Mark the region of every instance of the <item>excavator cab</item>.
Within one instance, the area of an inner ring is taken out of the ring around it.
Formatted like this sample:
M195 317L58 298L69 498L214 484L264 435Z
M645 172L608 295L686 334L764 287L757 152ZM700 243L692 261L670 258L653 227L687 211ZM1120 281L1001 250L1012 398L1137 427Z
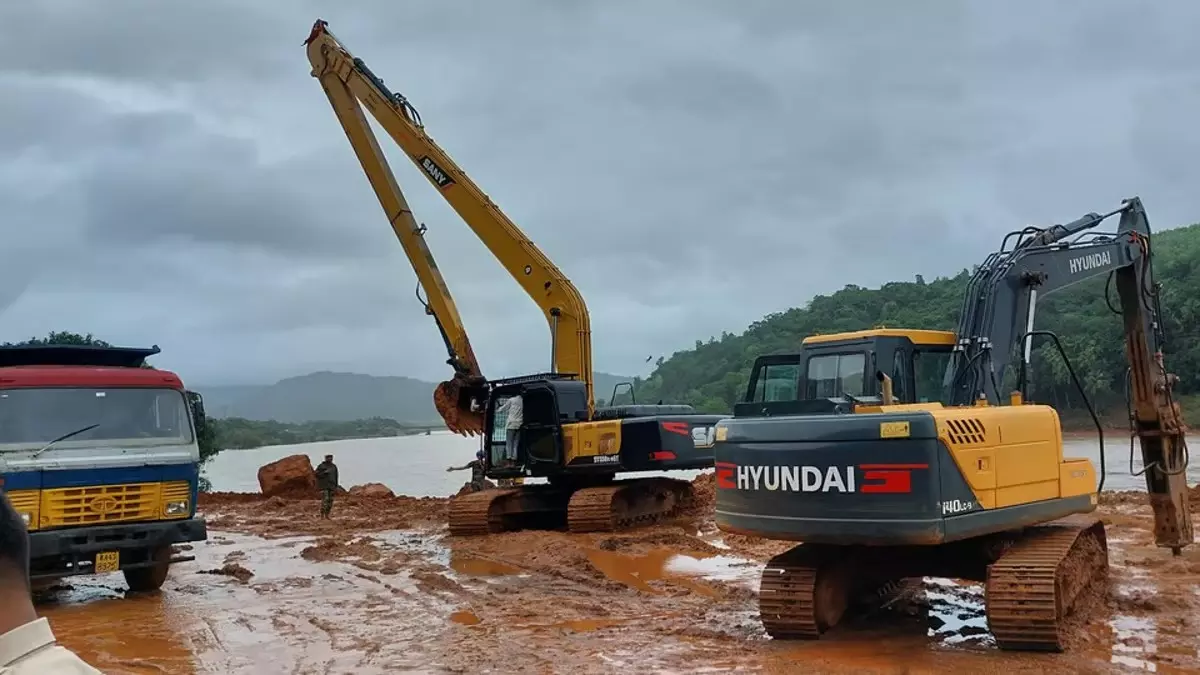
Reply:
M805 339L800 352L759 357L755 362L743 401L735 405L735 417L854 412L856 405L877 405L890 401L896 403L925 403L942 402L943 381L956 340L954 332L877 328L869 330L811 336Z
M564 464L565 444L562 425L586 421L588 413L586 383L557 373L530 376L493 381L486 405L485 426L486 451L489 475L501 478L552 473ZM504 403L515 396L521 396L522 421L517 442L517 459L512 464L504 461L508 435L508 421Z

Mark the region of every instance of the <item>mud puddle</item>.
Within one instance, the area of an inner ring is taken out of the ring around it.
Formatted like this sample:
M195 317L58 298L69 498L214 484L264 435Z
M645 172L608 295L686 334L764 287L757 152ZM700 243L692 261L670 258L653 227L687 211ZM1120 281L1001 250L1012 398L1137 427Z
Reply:
M657 594L670 593L673 586L714 598L721 592L712 586L713 581L739 581L756 591L758 578L761 574L761 566L741 558L699 553L683 554L671 549L657 548L643 554L629 554L590 548L585 550L588 561L607 578L643 592Z
M120 576L77 582L43 600L39 608L49 618L62 641L106 673L382 673L431 667L454 605L423 591L409 575L373 575L346 563L307 559L298 554L319 544L313 537L267 540L254 536L214 532L211 541L194 546L196 561L175 567L161 594L125 597ZM222 572L231 566L248 571L252 576Z

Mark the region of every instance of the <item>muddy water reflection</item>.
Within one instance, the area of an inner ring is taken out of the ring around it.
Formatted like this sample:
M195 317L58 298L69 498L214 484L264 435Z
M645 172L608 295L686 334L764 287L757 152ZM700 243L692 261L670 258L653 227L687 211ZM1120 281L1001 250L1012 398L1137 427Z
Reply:
M498 561L476 556L467 555L457 551L452 551L450 562L451 569L460 574L472 576L505 576L520 575L523 571L512 565Z
M681 554L671 549L655 549L643 554L634 555L597 549L589 549L585 552L590 562L608 578L647 593L660 594L664 591L652 582L665 582L671 585L681 586L699 594L716 597L717 591L703 583L699 583L682 574L673 574L668 571L668 563Z
M345 564L306 561L298 553L313 540L306 538L268 540L216 532L210 542L195 547L196 561L177 567L160 595L123 598L121 578L100 579L56 595L54 601L39 606L66 644L106 673L266 673L332 672L379 673L426 668L453 609L437 597L419 590L406 575L374 575ZM249 580L204 572L221 568L230 559L254 572Z
M40 598L39 611L49 618L60 640L69 645L85 660L107 673L176 673L187 675L195 672L192 648L187 636L200 625L187 598L174 593L124 597L124 593L108 586L76 582L64 589L51 592Z

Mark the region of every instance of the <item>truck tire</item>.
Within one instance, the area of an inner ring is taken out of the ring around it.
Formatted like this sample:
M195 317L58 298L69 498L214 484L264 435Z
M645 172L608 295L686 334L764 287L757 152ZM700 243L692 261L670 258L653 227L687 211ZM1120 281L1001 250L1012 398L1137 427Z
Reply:
M135 593L148 592L159 590L165 581L168 575L172 553L172 546L163 546L151 552L151 559L155 563L151 566L124 570L123 574L130 591Z

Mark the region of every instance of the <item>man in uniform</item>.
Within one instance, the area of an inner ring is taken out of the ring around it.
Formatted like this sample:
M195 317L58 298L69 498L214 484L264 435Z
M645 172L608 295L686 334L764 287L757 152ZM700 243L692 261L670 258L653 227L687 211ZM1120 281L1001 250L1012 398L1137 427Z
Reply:
M484 453L482 449L476 452L475 459L462 466L451 466L446 469L449 472L470 469L472 473L470 483L471 491L479 491L485 489L490 486L484 474Z
M93 668L68 649L58 644L47 619L38 617L32 601L29 579L29 538L23 521L0 489L0 672L9 675L101 675L101 671Z
M316 467L317 484L322 496L320 516L324 519L329 518L333 504L335 494L339 484L337 466L333 463L333 455L326 455L323 462Z

